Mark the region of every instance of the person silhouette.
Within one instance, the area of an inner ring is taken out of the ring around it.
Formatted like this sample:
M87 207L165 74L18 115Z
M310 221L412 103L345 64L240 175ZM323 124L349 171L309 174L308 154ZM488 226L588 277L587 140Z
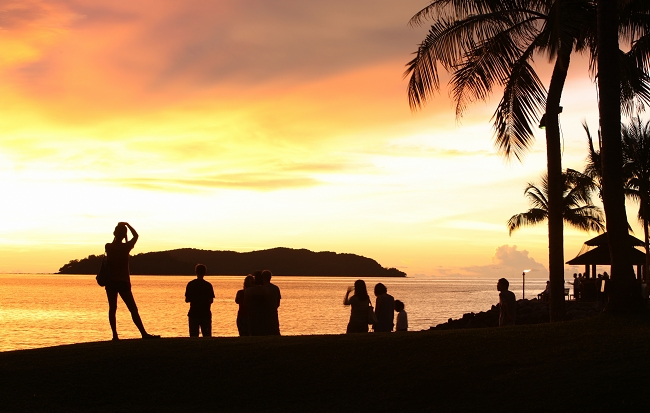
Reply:
M347 326L346 333L368 333L368 324L369 319L368 315L370 306L370 300L364 280L356 280L353 287L348 287L343 304L347 306L351 306L351 312L349 322ZM353 290L354 292L353 297L348 297Z
M497 289L500 292L499 297L499 326L515 325L516 315L516 298L513 292L509 291L509 283L507 279L503 278L498 280Z
M250 334L249 322L248 317L249 317L247 304L245 301L245 290L255 285L254 277L250 274L245 277L243 285L243 289L237 291L235 301L239 306L236 320L238 331L240 336L249 336Z
M269 323L269 328L268 335L280 335L279 320L278 310L280 305L281 296L280 289L276 285L271 283L272 273L270 270L264 270L262 273L263 282L269 293L270 302L269 315L270 318Z
M199 337L199 327L204 338L212 336L212 315L210 309L212 303L215 296L212 284L205 280L204 277L207 271L207 267L202 264L196 264L195 271L197 278L189 282L186 287L185 298L185 302L190 302L190 308L188 314L189 333L190 337Z
M404 310L405 306L403 302L399 300L395 300L394 304L395 310L398 314L397 316L396 331L408 331L408 320L406 311Z
M109 306L109 312L108 316L112 332L112 340L119 340L116 325L117 297L118 293L126 305L131 314L132 319L144 339L160 338L159 335L148 334L145 329L132 293L130 280L129 255L139 237L134 228L125 222L119 222L113 231L114 238L112 242L105 244L106 259L109 270L109 280L105 288ZM132 234L132 238L129 242L127 228Z
M377 283L374 289L374 293L376 297L375 314L378 321L373 327L375 332L391 332L394 325L394 298L387 293L387 289L383 283Z
M263 279L261 270L253 272L254 281L254 285L249 288L245 289L244 296L244 301L248 314L248 323L249 331L251 336L260 336L269 335L271 330L270 325L270 319L271 299L269 291L264 285Z

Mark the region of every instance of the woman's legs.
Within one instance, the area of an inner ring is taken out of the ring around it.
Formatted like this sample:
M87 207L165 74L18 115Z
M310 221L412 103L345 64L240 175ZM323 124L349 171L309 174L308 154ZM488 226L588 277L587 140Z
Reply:
M107 288L106 290L109 306L109 321L113 334L113 340L118 340L116 325L117 295L119 294L129 310L134 323L140 332L143 338L158 338L161 336L148 334L144 327L130 287L127 283L125 286L113 286L113 288Z
M114 290L109 290L107 287L106 291L109 307L109 312L108 314L109 322L112 332L113 340L119 340L116 328L116 318L117 302L117 298L118 292Z
M133 321L143 337L148 336L148 335L144 327L135 302L131 289L120 290L119 294L129 310Z

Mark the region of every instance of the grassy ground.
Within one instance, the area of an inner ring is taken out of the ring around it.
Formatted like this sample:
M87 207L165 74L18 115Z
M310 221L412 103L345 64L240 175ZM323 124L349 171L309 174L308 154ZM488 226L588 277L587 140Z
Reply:
M601 316L594 319L563 323L488 329L337 336L313 336L295 337L135 340L93 343L0 353L0 411L23 412L46 411L165 412L188 411L302 411L392 411L396 412L427 411L435 412L532 411L558 412L636 411L647 410L650 360L650 321L647 317L632 319Z

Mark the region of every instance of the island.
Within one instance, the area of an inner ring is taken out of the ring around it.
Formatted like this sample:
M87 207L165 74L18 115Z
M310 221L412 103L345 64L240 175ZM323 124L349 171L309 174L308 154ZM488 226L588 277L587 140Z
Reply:
M209 275L245 275L257 270L270 269L274 275L291 276L342 276L365 277L405 277L407 274L395 268L385 268L373 259L349 253L323 252L316 252L305 249L278 248L248 252L218 251L186 248L164 251L141 253L130 257L130 269L132 275L194 275L194 265L201 263L207 265ZM73 260L59 268L59 274L97 274L101 265L104 255L91 255L80 260Z

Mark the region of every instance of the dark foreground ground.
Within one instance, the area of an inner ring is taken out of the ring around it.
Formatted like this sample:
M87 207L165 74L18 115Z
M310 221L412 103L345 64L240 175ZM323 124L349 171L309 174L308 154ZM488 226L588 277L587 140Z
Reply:
M589 320L505 328L336 336L195 339L183 338L92 343L41 349L0 353L0 412L67 412L98 411L102 412L265 411L334 412L338 411L447 412L524 412L529 411L550 412L647 411L650 406L650 321L647 317L635 319L600 316Z

